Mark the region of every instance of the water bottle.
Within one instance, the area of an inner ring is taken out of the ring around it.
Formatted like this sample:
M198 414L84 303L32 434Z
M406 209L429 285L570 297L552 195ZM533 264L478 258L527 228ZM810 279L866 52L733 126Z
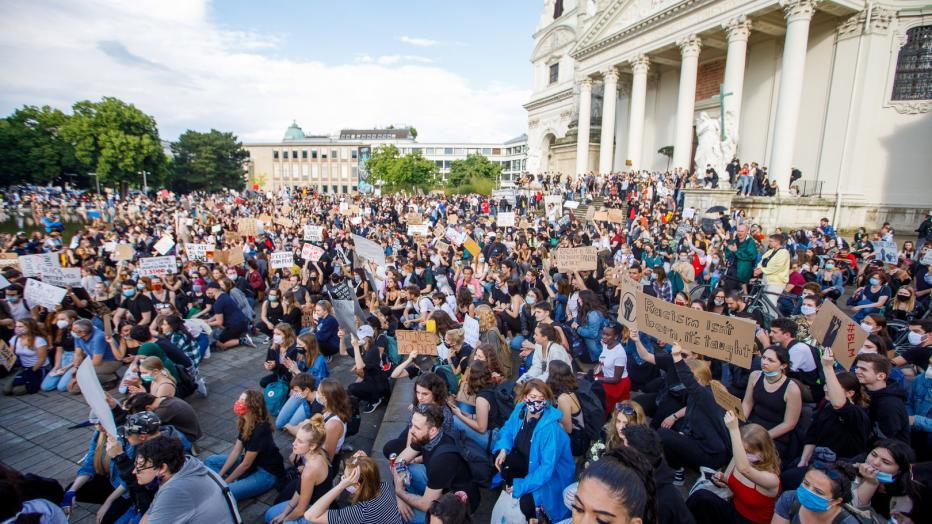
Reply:
M407 465L404 460L396 460L395 464L395 468L402 480L405 488L409 487L411 483L411 478L409 470Z

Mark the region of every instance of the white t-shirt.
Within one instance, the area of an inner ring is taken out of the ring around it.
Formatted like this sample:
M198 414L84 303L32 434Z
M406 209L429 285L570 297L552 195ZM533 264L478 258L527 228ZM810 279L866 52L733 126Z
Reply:
M622 345L618 344L611 348L606 348L603 344L603 349L599 358L602 368L603 376L608 379L613 379L616 366L624 366L622 378L628 377L627 362L627 355Z
M813 370L816 368L816 364L813 359L812 353L810 349L805 343L797 342L789 348L790 363L789 367L791 371L799 371L808 372Z
M19 358L22 366L28 368L36 365L38 361L38 354L36 349L48 345L46 339L38 336L34 337L34 342L31 348L28 346L23 338L19 336L14 336L9 345L14 346L15 353ZM49 361L47 356L43 365L47 365Z

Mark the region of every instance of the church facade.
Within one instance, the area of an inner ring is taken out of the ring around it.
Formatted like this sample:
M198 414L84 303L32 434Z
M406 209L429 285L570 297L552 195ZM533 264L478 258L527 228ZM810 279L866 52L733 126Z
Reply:
M734 142L739 160L765 166L786 197L793 168L801 170L804 192L859 207L886 206L891 215L908 208L927 210L932 202L932 10L925 1L810 0L546 0L534 36L532 97L528 104L528 171L570 174L640 170L659 171L695 168L696 121L724 128Z

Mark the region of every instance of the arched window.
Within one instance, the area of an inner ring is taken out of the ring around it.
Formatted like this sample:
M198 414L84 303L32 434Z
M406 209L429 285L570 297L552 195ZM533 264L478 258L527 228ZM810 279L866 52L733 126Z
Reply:
M895 101L932 99L932 25L913 27L907 31L907 42L899 52L891 99Z
M558 19L563 14L564 8L563 4L563 0L556 0L554 6L553 19Z

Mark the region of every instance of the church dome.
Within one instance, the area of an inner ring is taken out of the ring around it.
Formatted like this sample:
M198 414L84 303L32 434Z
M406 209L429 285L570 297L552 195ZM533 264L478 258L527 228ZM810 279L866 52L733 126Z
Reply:
M305 135L302 129L294 122L287 128L284 136L284 140L301 140L305 139Z

